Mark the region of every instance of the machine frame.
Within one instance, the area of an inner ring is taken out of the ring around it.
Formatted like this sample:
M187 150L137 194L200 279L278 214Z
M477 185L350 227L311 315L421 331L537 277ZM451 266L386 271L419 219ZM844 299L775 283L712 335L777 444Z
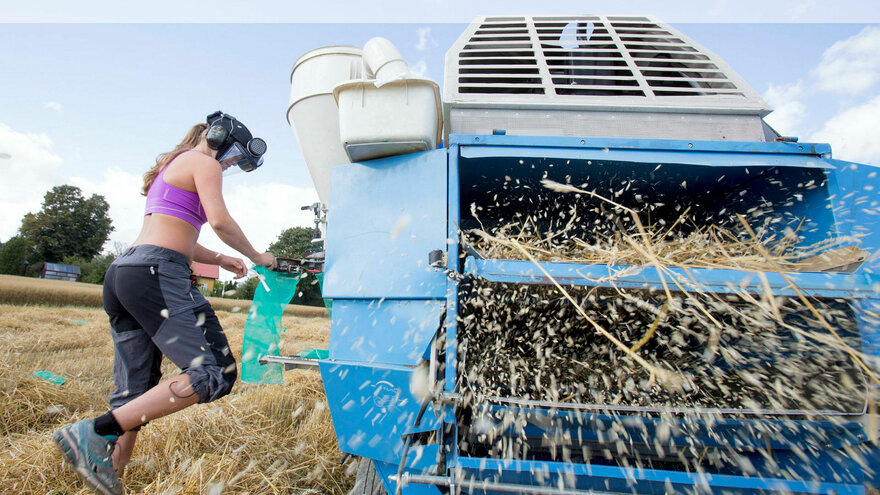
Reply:
M459 187L460 157L635 157L647 163L676 160L708 166L730 166L740 163L821 168L827 176L835 228L840 236L858 231L863 248L873 253L880 247L880 218L876 213L877 167L835 160L827 144L515 136L501 135L451 135L448 148L334 167L326 243L327 253L324 297L334 300L329 359L317 360L341 451L372 460L387 493L663 493L683 491L738 493L865 493L866 487L880 486L878 428L868 413L821 418L795 410L767 419L768 411L758 411L749 419L689 422L671 444L739 449L749 457L753 471L739 476L606 465L468 457L459 455L457 359L460 280L465 276L512 283L546 284L550 281L532 264L524 261L486 260L460 254L461 197ZM775 294L794 295L792 284L809 296L847 299L853 306L861 335L862 353L880 358L880 263L875 255L851 273L764 273ZM685 415L707 411L657 411L656 418L628 414L626 408L586 407L506 401L495 406L509 411L524 410L567 424L589 424L600 443L605 421L624 418L631 428L655 435L666 414ZM759 279L739 270L694 269L679 273L709 291L726 292L733 280L741 290L762 291ZM544 269L567 284L588 285L620 267L545 262ZM647 266L639 273L616 282L638 288L659 287L660 275ZM747 433L754 422L773 422L781 438L755 438ZM427 393L413 388L414 374L423 373L430 383ZM758 450L773 450L773 462L762 462ZM435 255L429 263L430 251L444 251L446 263ZM867 399L877 401L877 387L873 384Z

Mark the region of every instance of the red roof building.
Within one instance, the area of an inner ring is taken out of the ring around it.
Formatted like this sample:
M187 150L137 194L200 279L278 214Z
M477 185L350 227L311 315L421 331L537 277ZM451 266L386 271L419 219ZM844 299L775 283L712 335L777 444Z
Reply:
M219 265L206 264L197 262L193 262L191 266L193 273L196 277L196 283L203 291L212 292L217 279L219 279Z

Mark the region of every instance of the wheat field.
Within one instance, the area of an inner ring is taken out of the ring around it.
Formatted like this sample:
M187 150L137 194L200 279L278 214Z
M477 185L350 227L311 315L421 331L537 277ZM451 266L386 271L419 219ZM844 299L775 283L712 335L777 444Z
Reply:
M31 305L75 306L102 307L102 285L7 275L0 275L0 304ZM234 312L242 311L246 313L251 302L247 300L207 297L214 310ZM322 307L288 305L283 314L308 317L326 316L328 312Z
M127 493L160 494L215 494L347 493L352 485L355 462L341 463L318 371L285 371L285 385L250 385L237 383L231 395L213 403L197 405L144 427L123 481ZM50 438L52 432L64 424L104 413L112 386L112 348L106 316L102 309L83 307L0 305L0 493L43 494L91 494L63 463ZM282 354L291 354L306 347L327 347L330 321L325 317L283 316ZM240 358L246 311L235 312L217 311L234 353ZM32 376L35 371L50 371L67 379L62 387ZM171 377L179 371L166 360L162 373Z

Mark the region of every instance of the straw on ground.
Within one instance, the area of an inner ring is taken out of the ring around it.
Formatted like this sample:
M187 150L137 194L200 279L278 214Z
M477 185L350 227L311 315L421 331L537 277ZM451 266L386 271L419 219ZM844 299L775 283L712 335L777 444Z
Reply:
M214 403L197 405L175 415L152 422L144 428L124 481L130 493L346 493L353 482L349 466L342 466L319 375L312 371L285 372L286 385L237 385L231 395ZM57 493L89 493L63 463L50 440L51 432L63 424L104 413L112 384L112 348L105 312L96 308L0 305L0 493L34 494ZM330 324L326 318L283 317L282 353L290 354L306 347L326 347ZM219 317L235 354L239 357L246 312L232 313L219 311ZM37 370L53 371L69 380L61 387L31 376ZM166 362L163 372L167 377L177 373L176 367Z

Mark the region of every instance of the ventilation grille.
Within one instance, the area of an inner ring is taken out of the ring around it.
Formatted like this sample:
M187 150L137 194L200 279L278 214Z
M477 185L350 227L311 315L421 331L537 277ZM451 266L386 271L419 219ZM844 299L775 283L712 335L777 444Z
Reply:
M711 107L749 108L769 110L763 100L718 57L668 26L648 17L598 16L532 17L485 17L471 25L447 55L446 94L448 102L507 99L532 102L573 100L630 97L628 104L658 104L662 106L700 106L699 101L720 100L727 103L714 103Z

